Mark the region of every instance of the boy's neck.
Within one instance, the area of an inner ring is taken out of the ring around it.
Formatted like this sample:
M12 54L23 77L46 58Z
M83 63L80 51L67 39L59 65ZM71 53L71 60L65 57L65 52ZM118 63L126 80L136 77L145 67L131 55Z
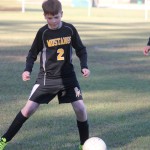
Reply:
M61 21L58 27L59 28L53 29L52 29L50 25L48 25L48 28L52 30L55 30L60 29L62 26L62 21Z

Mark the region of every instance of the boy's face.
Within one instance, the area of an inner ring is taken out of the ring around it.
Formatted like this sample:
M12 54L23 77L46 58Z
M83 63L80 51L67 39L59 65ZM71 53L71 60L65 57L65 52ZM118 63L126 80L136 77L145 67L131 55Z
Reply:
M61 20L62 16L63 13L61 12L55 15L48 14L44 14L45 18L46 19L48 24L51 29L55 30L59 28L61 24Z

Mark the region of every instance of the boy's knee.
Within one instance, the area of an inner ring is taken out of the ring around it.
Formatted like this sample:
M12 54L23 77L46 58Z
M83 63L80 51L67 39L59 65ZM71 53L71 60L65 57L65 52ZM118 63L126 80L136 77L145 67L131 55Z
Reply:
M81 114L79 115L83 115L86 114L86 110L85 107L81 106L82 107L78 107L76 111L76 113Z
M23 115L24 116L28 118L38 109L39 105L39 104L36 103L31 101L28 101L24 107L23 107L21 111Z
M87 119L87 113L85 108L83 107L79 107L76 111L77 120L82 121L88 120Z

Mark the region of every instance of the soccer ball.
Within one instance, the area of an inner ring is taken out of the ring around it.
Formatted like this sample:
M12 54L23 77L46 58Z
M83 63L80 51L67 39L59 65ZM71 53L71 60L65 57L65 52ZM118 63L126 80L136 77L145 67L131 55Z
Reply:
M105 143L101 138L96 137L92 137L88 139L87 139L84 144L83 146L83 150L107 150L107 147Z

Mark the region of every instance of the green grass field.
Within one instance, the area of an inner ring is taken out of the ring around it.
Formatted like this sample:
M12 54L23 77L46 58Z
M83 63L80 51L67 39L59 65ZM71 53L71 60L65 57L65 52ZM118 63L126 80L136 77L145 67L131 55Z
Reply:
M91 71L91 76L87 80L81 77L78 58L74 57L74 63L76 72L82 88L84 99L88 112L90 128L90 136L97 136L102 138L106 143L109 150L150 150L150 62L150 58L143 56L142 51L148 40L150 28L150 18L146 23L144 19L144 11L140 10L119 10L99 8L100 9L92 8L90 17L87 16L87 9L65 7L63 20L74 24L78 30L84 43L87 47L89 60L89 67ZM31 45L37 30L46 23L45 22L40 6L36 6L35 10L31 6L27 8L26 14L18 11L5 11L0 14L1 25L0 28L0 80L0 136L6 130L18 112L25 104L36 78L38 71L38 62L35 64L31 79L28 83L21 80L21 74L24 69L26 56ZM79 142L78 133L76 126L76 118L70 104L63 105L59 105L56 98L48 105L42 105L36 113L28 120L20 131L5 149L10 150L77 150Z

